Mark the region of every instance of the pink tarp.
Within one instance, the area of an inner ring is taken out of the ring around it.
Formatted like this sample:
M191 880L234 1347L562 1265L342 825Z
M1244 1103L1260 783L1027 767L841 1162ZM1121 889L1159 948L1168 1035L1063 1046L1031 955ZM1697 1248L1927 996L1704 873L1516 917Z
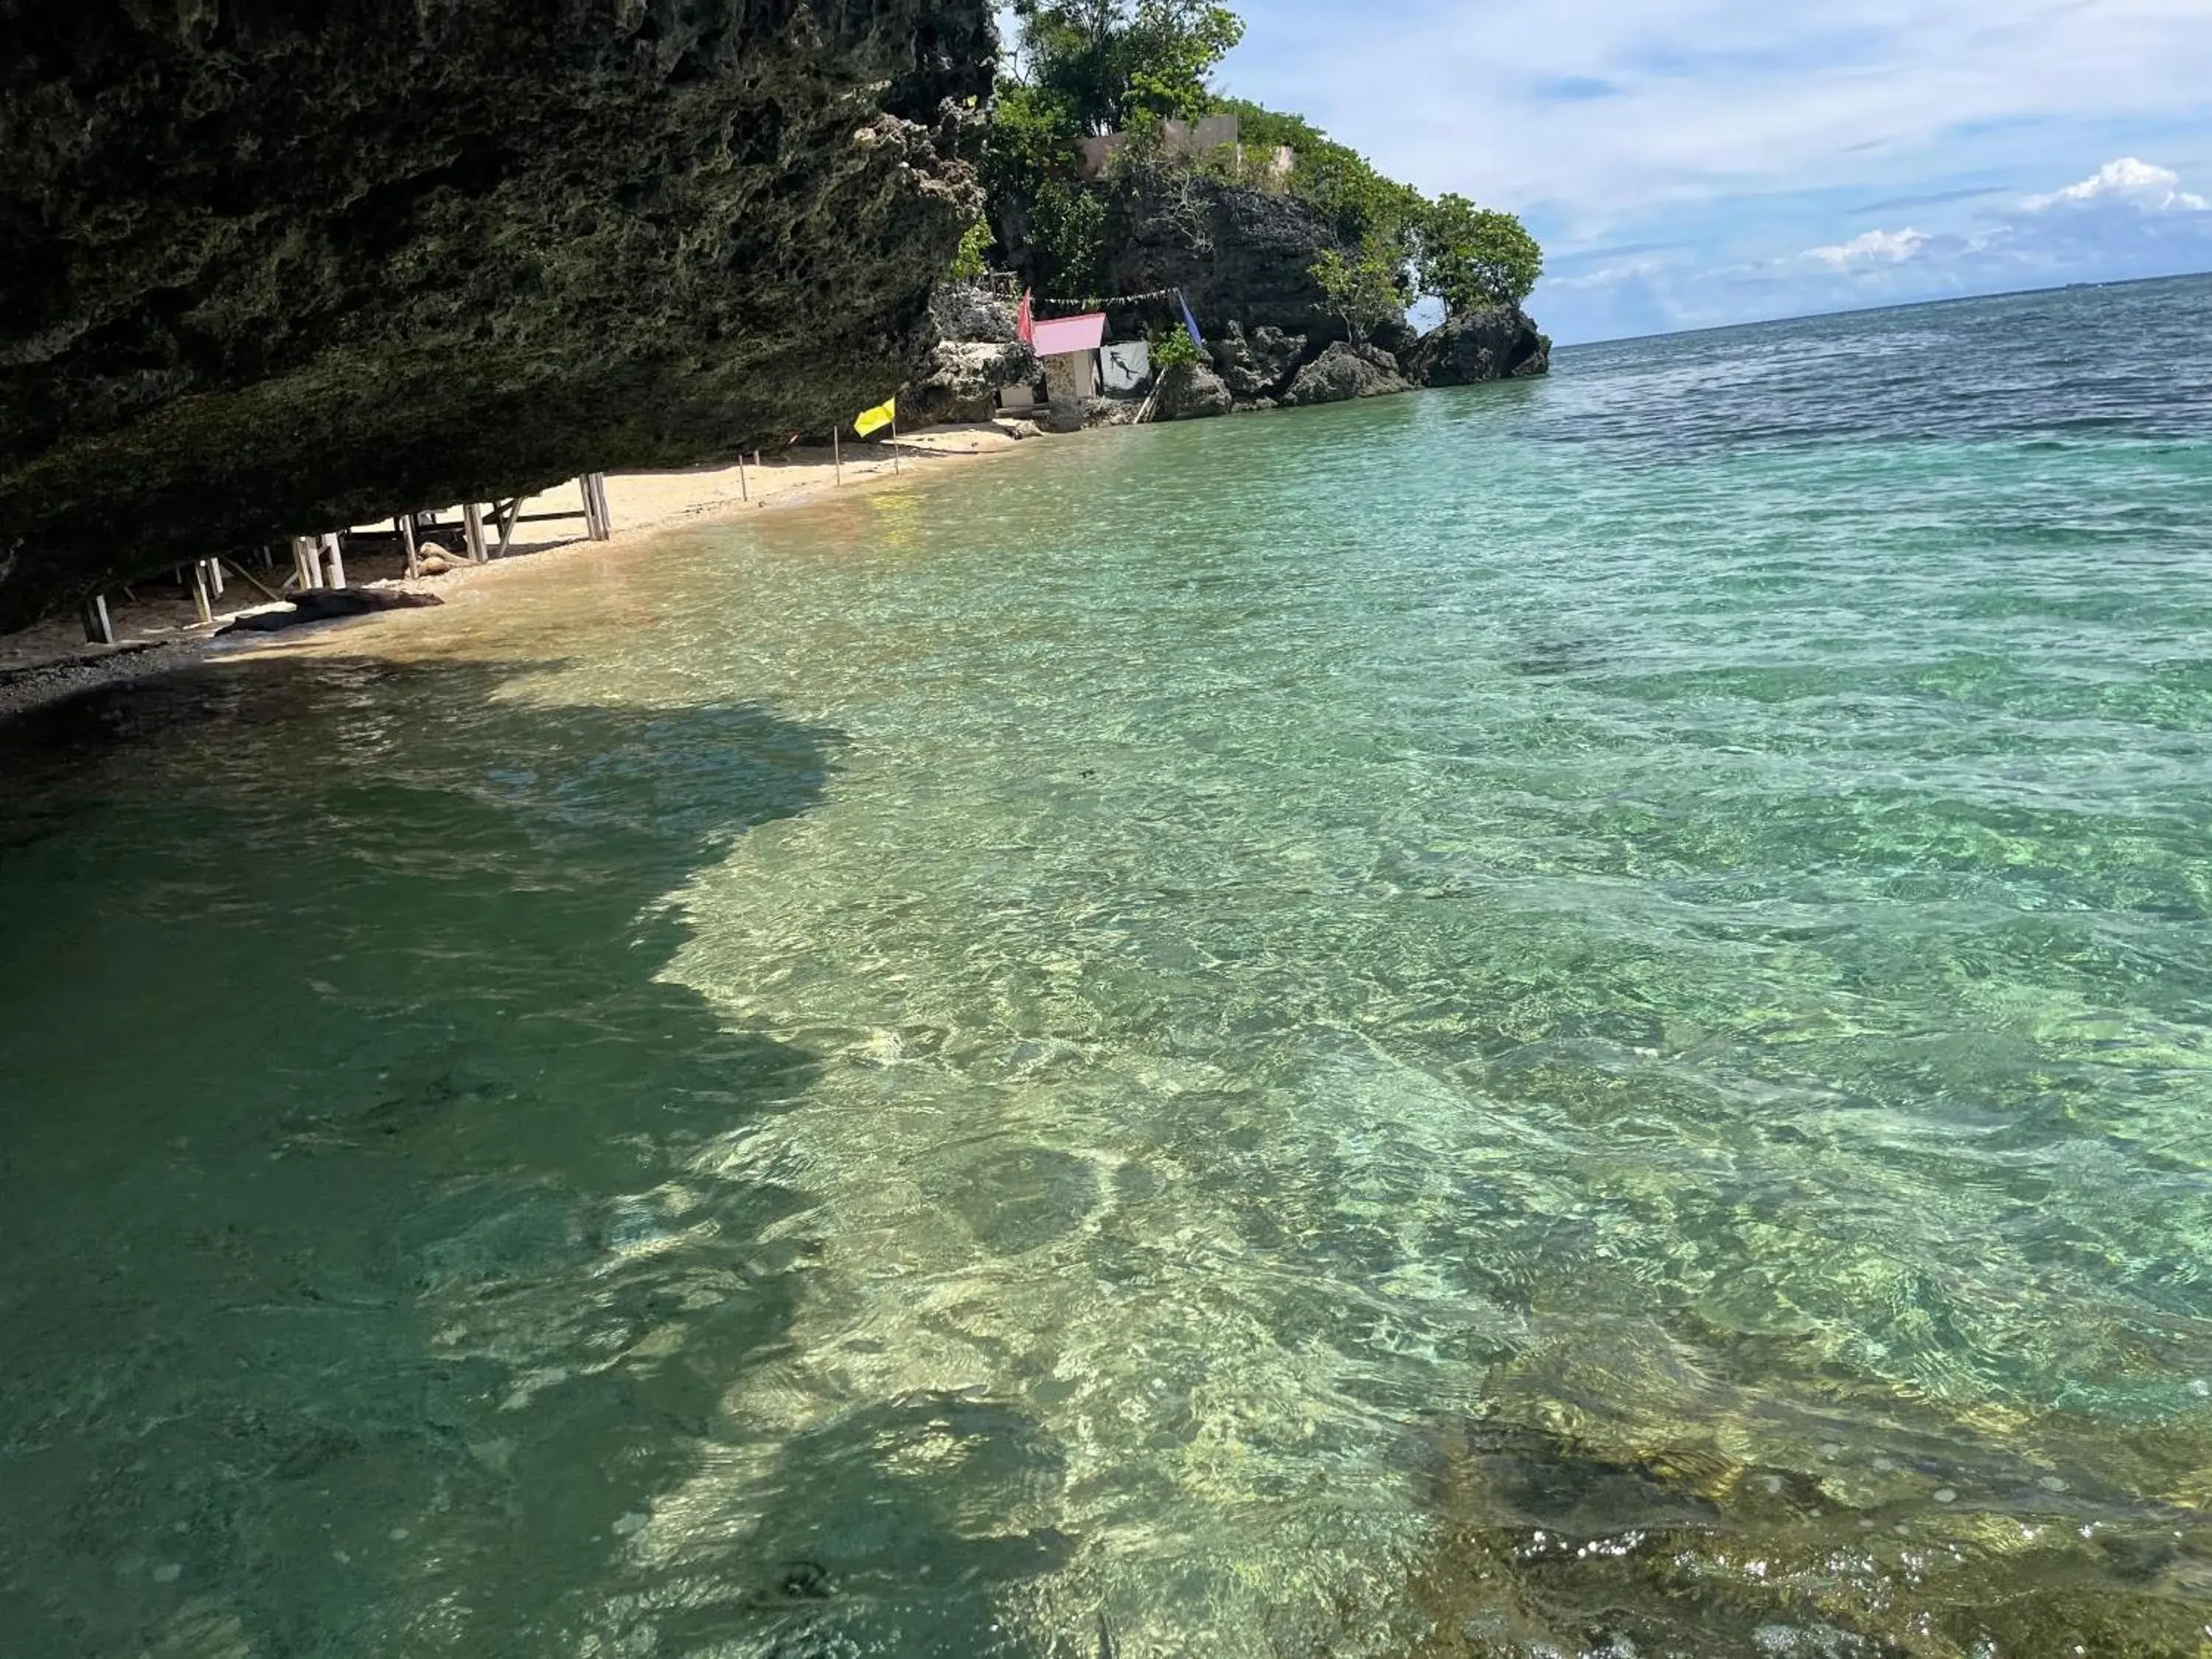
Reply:
M1061 319L1036 320L1034 325L1034 349L1040 357L1096 349L1102 345L1106 320L1105 313L1090 313Z

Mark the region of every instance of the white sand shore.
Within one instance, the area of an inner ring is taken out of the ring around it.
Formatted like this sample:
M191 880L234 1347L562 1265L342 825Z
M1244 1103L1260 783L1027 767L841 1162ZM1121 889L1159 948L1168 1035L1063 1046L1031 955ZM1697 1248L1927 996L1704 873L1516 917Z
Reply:
M353 586L392 585L442 594L496 581L555 550L590 546L605 550L639 544L671 528L817 500L833 489L878 487L900 475L1011 450L1018 441L1006 428L987 424L936 428L899 440L896 465L885 447L857 443L846 447L842 484L828 447L791 448L763 457L763 465L714 465L672 471L610 473L605 484L615 536L610 544L587 543L582 518L520 525L507 556L478 567L457 560L447 572L407 582L396 554L349 554L347 576ZM108 597L118 642L113 647L87 645L75 616L55 617L0 639L0 714L51 701L85 688L179 667L203 653L216 630L239 616L272 607L267 595L233 574L210 625L200 623L190 591L165 578ZM523 503L524 514L580 514L580 491L570 483ZM284 573L248 566L249 574L274 589ZM374 616L323 626L349 628L374 625ZM460 548L458 530L439 537ZM458 508L441 517L459 526Z

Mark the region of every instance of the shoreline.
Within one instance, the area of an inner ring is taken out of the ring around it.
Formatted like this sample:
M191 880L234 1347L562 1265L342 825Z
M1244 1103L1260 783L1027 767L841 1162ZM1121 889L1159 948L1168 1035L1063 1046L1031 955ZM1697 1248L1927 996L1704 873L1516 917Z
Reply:
M921 476L1005 454L1036 435L995 423L938 426L898 439L898 468L881 445L854 445L843 463L844 482L828 447L792 447L757 466L735 464L605 475L614 533L596 543L577 531L516 541L507 552L477 566L456 558L444 572L405 580L396 553L349 557L350 586L429 593L444 600L503 582L516 570L539 568L549 556L631 551L672 530L738 520L753 513L813 505L842 493L903 481L907 462ZM219 641L218 630L240 617L279 609L246 582L234 582L210 624L200 623L187 591L162 592L112 604L118 639L112 647L85 643L74 616L52 617L0 639L0 721L91 691L173 672L216 656L243 655L325 641L368 627L396 613L378 612ZM574 512L577 492L573 480L525 501L522 510L532 514Z

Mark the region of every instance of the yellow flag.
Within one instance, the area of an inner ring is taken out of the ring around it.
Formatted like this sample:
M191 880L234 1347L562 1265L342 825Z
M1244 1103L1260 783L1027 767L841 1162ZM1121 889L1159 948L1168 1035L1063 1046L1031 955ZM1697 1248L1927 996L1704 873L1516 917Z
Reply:
M864 438L896 420L896 397L862 413L854 419L854 427L857 434Z

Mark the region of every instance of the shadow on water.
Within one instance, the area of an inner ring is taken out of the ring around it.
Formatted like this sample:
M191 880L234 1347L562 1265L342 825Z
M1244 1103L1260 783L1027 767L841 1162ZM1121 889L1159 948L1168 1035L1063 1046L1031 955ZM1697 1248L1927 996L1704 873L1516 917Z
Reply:
M696 994L659 976L685 931L665 897L740 836L810 810L835 765L840 738L749 703L671 709L548 705L514 666L283 659L233 664L88 697L0 727L0 981L12 988L0 1078L0 1620L16 1654L540 1653L624 1639L662 1595L634 1543L656 1496L717 1452L720 1402L738 1376L776 1358L809 1244L790 1221L804 1195L764 1180L701 1174L815 1077L816 1055L722 1024ZM772 1528L725 1552L733 1619L780 1627L791 1601L836 1596L827 1566ZM710 1601L692 1559L679 1598Z

